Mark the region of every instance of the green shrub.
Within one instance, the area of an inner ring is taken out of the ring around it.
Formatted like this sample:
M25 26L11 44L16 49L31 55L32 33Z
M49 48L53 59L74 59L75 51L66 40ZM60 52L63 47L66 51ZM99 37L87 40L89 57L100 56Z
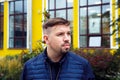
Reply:
M119 49L113 53L115 54L113 56L110 52L110 49L94 49L94 50L91 54L91 51L87 50L85 51L81 49L78 49L73 51L75 52L81 56L87 59L91 64L96 78L96 80L118 80L118 79L120 80L120 73L119 75L120 71L120 49Z
M44 46L41 41L39 41L37 46L36 49L32 50L32 52L28 51L29 52L22 51L20 55L11 56L7 56L4 58L0 59L0 80L20 80L20 78L23 67L24 64L27 60L36 56L44 50Z
M18 57L16 60L16 58L12 56L13 57L9 56L8 56L2 59L0 59L0 80L19 80L20 78L21 71L22 69L22 65Z
M22 51L21 54L21 59L23 64L28 60L36 56L42 52L43 52L45 46L41 40L39 40L37 46L34 50L33 49L31 53L30 51L25 52L27 51Z

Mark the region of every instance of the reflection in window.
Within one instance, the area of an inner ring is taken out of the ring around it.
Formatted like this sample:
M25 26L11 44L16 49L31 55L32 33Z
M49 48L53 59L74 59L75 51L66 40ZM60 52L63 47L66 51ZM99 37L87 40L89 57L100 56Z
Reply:
M81 6L87 5L87 0L79 0L80 7Z
M57 10L59 8L65 8L66 6L66 0L56 0L56 6Z
M95 33L100 33L100 15L101 17L100 11L100 7L90 7L88 8L88 12L89 26L89 32L90 34Z
M88 0L88 5L90 5L101 4L101 0Z
M80 39L80 47L87 47L87 37L85 36L81 36Z
M14 1L10 1L9 4L9 14L10 12L9 17L9 48L26 48L26 36L27 38L26 34L27 28L26 30L27 26L27 15L26 17L27 13L26 14L27 10L27 2L26 1L28 0L18 0Z
M4 21L3 17L4 13L4 7L3 3L0 3L0 48L3 48L3 22L4 24L3 20Z
M73 7L73 0L67 0L67 7Z
M15 13L22 13L23 11L23 7L22 4L23 6L22 2L24 1L21 0L19 1L15 1Z
M73 19L73 9L69 9L68 11L68 15L67 16L68 20L72 21Z
M79 32L80 30L80 34L87 34L87 24L86 23L87 19L86 15L87 16L86 8L82 8L81 10L80 8L80 27L81 25Z
M110 3L110 0L102 0L102 3Z
M79 27L80 25L79 31L80 37L79 41L80 39L80 47L104 47L109 48L110 46L110 38L109 33L110 35L110 30L108 26L110 23L109 24L110 20L109 22L110 18L110 0L85 0L85 3L84 0L79 0L80 3L79 8L79 12L80 10L79 15L80 13L79 18L80 23ZM99 43L101 44L97 45L98 41L97 42L98 37L100 38ZM96 41L96 42L93 41L97 40ZM83 37L84 35L84 39ZM94 38L91 38L92 37ZM83 40L85 41L82 41Z
M56 17L59 17L66 18L66 10L57 10L56 13Z
M103 28L103 33L106 34L110 33L109 26L109 21L110 23L109 19L110 11L109 12L110 8L108 5L106 5L102 7L102 28L103 26L102 30Z

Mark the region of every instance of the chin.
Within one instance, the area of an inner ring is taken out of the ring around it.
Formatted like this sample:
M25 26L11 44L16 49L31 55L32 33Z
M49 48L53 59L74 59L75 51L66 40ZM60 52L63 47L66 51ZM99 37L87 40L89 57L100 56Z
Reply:
M66 49L61 52L65 53L69 51L68 47L67 49Z

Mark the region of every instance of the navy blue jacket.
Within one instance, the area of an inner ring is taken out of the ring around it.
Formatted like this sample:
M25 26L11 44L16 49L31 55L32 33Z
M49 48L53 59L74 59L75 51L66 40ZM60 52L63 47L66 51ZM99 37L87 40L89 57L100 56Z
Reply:
M56 80L94 80L94 76L90 65L88 61L85 59L79 56L72 52L68 52L65 56L63 60L61 62L61 66L58 73L57 78ZM29 60L25 63L22 75L21 80L52 80L51 77L52 77L51 72L50 66L46 60L45 51L44 52L40 54L36 57Z

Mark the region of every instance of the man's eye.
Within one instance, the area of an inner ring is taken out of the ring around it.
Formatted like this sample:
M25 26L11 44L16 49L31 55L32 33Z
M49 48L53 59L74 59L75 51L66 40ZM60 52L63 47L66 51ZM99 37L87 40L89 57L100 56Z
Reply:
M59 33L58 36L62 36L63 34L64 33Z
M66 33L69 35L71 35L71 32L68 32L70 33Z

